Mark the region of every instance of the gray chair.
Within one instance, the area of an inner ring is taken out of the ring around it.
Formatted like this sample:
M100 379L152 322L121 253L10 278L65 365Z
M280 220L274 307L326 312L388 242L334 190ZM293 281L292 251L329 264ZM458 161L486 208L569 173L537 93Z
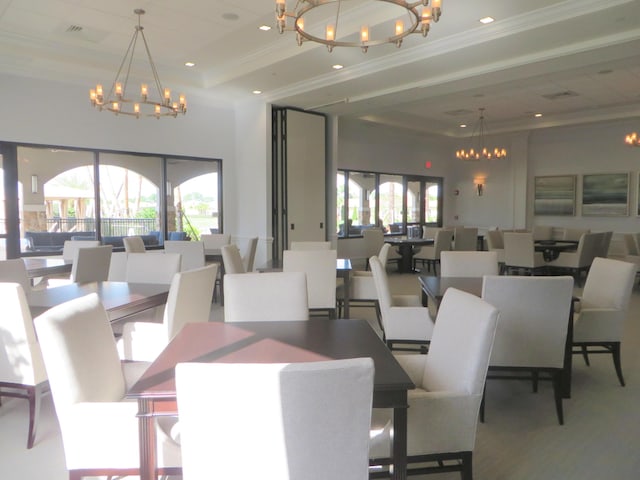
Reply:
M461 251L473 251L477 250L478 240L478 229L474 227L456 227L454 230L454 235L453 246L452 250Z
M422 246L418 252L413 255L413 266L415 270L418 260L424 265L426 263L427 267L427 271L431 271L431 265L433 268L434 274L437 274L437 266L441 259L441 253L445 251L451 250L454 231L447 229L438 229L435 233L435 237L433 246Z
M243 261L239 250L236 244L230 244L221 246L221 252L223 260L224 270L225 274L233 274L246 273Z
M72 267L71 276L71 282L83 283L103 281L107 281L109 277L110 264L112 252L112 245L101 246L86 248L79 248L76 252Z

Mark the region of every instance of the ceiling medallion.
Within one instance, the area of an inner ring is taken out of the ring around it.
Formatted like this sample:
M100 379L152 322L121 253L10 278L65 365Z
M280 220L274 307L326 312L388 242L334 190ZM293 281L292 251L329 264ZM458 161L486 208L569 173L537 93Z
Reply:
M150 52L144 32L140 22L140 17L146 13L143 9L137 9L133 11L138 17L138 23L135 27L135 31L109 91L108 95L104 96L102 84L97 84L95 89L90 90L90 103L100 111L107 110L117 115L127 115L136 117L145 116L160 118L166 116L175 117L179 114L185 114L187 109L185 95L181 94L178 101L172 101L170 88L163 88ZM140 96L138 100L134 100L127 95L129 76L139 34L142 39L155 86L155 94L151 93L147 83L140 84Z
M441 14L442 0L421 0L413 2L409 2L402 0L369 0L369 3L380 3L396 5L402 11L401 16L406 18L407 24L405 29L405 20L398 18L388 29L390 36L381 38L374 38L370 37L369 25L366 18L360 20L361 25L358 40L350 41L343 38L356 32L350 31L342 31L340 20L340 15L342 4L350 0L296 0L295 6L292 11L287 11L286 0L276 0L276 21L279 32L290 31L296 31L298 46L307 41L324 44L330 52L337 46L342 47L360 47L364 53L372 46L387 44L394 44L399 48L404 38L413 33L421 33L424 38L428 35L431 21L438 22ZM335 3L335 10L332 14L333 22L324 25L324 39L309 32L316 32L322 30L311 24L313 10ZM421 11L417 8L422 6Z

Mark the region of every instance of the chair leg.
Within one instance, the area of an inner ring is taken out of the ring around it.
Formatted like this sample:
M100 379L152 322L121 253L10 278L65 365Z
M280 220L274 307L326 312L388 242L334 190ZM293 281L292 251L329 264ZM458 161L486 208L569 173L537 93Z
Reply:
M473 480L472 457L472 452L463 452L461 455L461 480Z
M560 425L564 425L563 411L562 398L561 371L555 371L552 375L552 379L556 409L558 420Z
M623 376L621 366L621 353L620 346L621 346L620 342L616 342L611 345L613 359L616 372L619 381L621 386L625 387L625 382Z
M582 355L587 366L590 366L587 347L586 345L582 345L581 347Z
M532 387L533 393L537 393L538 391L538 387L539 375L537 371L533 371L535 372L532 372Z

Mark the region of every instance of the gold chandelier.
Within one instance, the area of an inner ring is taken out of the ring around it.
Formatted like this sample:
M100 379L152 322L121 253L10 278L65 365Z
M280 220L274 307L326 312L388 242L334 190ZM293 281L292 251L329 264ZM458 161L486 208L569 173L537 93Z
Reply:
M626 135L625 139L625 143L630 146L639 147L640 147L640 137L637 132L633 132L631 133Z
M487 148L485 142L484 133L485 135L485 125L484 112L485 108L479 108L479 122L474 128L468 149L461 149L456 151L456 158L470 161L475 160L486 159L490 160L493 159L506 157L507 153L506 149L502 147Z
M404 20L398 18L388 31L393 34L384 38L371 38L368 25L364 23L360 30L358 41L349 41L337 35L343 31L340 27L340 13L343 0L296 0L295 6L291 12L286 10L286 0L276 0L276 21L279 32L290 31L296 31L298 45L302 45L303 41L310 41L326 45L330 53L335 46L348 47L360 47L364 53L372 46L390 43L400 47L404 38L413 33L421 33L425 38L429 31L431 21L437 22L441 14L442 0L421 0L413 2L409 2L402 0L370 0L376 2L382 2L400 7L403 16L407 16L408 24L406 29ZM313 9L319 9L330 4L335 4L334 23L327 24L324 30L324 39L309 32L317 31L305 23L305 17L311 18ZM348 35L354 32L344 32ZM418 6L424 7L419 11Z
M181 94L177 102L171 100L171 92L169 88L163 88L150 52L144 32L140 22L140 17L145 14L145 10L137 8L134 12L138 17L138 22L128 48L121 63L108 95L104 96L102 84L97 84L95 89L90 90L90 103L100 111L107 110L117 115L123 114L136 117L147 116L159 118L166 116L176 117L179 113L184 115L187 111L185 94ZM158 97L154 99L147 84L143 83L140 88L140 96L138 100L133 100L127 94L129 76L139 35L141 35Z

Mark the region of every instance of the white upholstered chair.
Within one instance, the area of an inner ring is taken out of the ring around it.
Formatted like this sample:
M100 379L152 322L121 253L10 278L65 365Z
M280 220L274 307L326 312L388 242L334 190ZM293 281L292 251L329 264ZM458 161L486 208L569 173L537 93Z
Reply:
M440 263L441 257L441 252L451 250L454 231L449 229L438 229L435 231L434 244L431 246L422 246L418 252L413 255L413 265L414 269L419 260L424 266L425 262L427 266L427 271L431 271L431 266L433 266L434 274L437 274L437 264Z
M568 271L573 275L578 285L582 284L582 273L588 272L594 259L598 253L602 242L602 235L597 233L584 233L579 240L576 251L570 252L571 251L560 252L557 258L548 262L547 267L552 270L558 271Z
M224 322L257 321L293 321L308 320L309 316L306 274L299 272L281 272L253 273L249 272L241 274L225 274L224 304Z
M499 267L502 271L505 262L504 241L504 232L500 230L488 230L486 235L486 239L487 247L488 251L492 251L496 252L498 260Z
M246 273L243 261L239 250L236 244L231 244L221 246L221 252L223 260L224 270L225 274L233 274Z
M69 261L74 261L76 253L79 248L84 248L95 247L100 246L100 242L96 240L68 240L64 242L62 255L63 259Z
M141 237L137 236L128 236L123 238L123 243L126 253L145 253L146 249L143 241Z
M214 469L217 478L234 479L322 480L326 479L368 480L369 429L371 416L374 366L370 358L351 359L290 364L267 364L181 363L176 366L176 388L180 425L184 480L198 480L209 477ZM234 395L220 395L221 388Z
M254 237L249 239L246 245L246 248L242 257L245 272L251 272L254 270L254 266L256 251L257 249L258 237Z
M441 277L481 277L484 275L495 275L499 274L498 256L496 252L492 251L445 251L441 253L441 271L440 273Z
M427 307L422 306L420 297L416 295L392 295L390 289L386 271L378 258L374 256L368 260L373 274L381 315L385 343L392 349L403 350L409 349L416 350L411 347L398 347L397 344L417 346L419 350L424 350L431 340L434 324Z
M127 257L126 281L132 283L149 283L170 285L174 275L180 271L181 259L181 254L175 253L155 253L151 254L131 253Z
M476 435L478 414L484 388L485 378L499 313L495 307L475 296L450 287L445 294L438 312L429 353L425 355L401 355L395 356L417 387L408 391L407 449L410 474L443 472L461 470L463 480L472 480L472 461ZM374 409L372 425L371 458L373 464L388 464L391 451L391 412L387 409Z
M367 261L366 265L366 269L369 269L368 261L371 256L378 255L381 248L384 244L384 235L383 231L379 228L373 228L367 229L362 232L363 237L363 241L365 252L365 256Z
M326 241L292 241L290 245L290 250L329 250L331 246L330 242Z
M301 272L306 273L308 298L308 306L311 311L327 311L330 318L336 318L336 277L337 255L336 250L284 250L283 255L283 272Z
M534 248L533 234L525 232L504 232L505 273L511 273L514 271L523 271L530 275L539 273L543 271L546 265L542 252L536 252Z
M36 424L38 419L42 395L49 390L46 371L34 329L31 315L23 287L17 283L0 283L0 297L3 306L2 321L0 325L0 387L0 397L11 397L27 399L29 404L29 425L27 437L27 449L33 448L36 434ZM22 259L16 260L24 265Z
M97 295L93 293L51 308L34 320L35 326L48 376L62 438L66 463L70 480L78 480L86 476L109 476L138 475L140 460L138 433L137 403L125 400L126 391L137 380L149 364L137 361L121 363L107 314ZM180 449L162 430L158 429L157 461L160 474L178 474L180 465Z
M478 240L478 229L474 227L456 227L454 230L453 250L460 251L473 251L477 250Z
M213 250L220 249L224 245L229 244L231 240L231 236L228 234L203 234L199 237L204 244L204 248L209 250Z
M563 234L563 240L575 241L579 241L581 239L582 235L586 233L590 233L590 229L578 228L565 228Z
M17 283L21 285L26 296L28 298L32 289L25 263L20 257L19 259L0 260L0 282L10 282Z
M109 276L110 264L112 252L112 246L110 245L91 247L77 249L72 266L71 277L71 282L83 283L103 281L107 281Z
M205 263L204 242L200 241L174 241L166 240L164 243L164 247L165 253L177 253L181 254L181 271L184 271L204 267Z
M112 252L110 262L108 276L108 281L126 282L127 258L128 254L125 252Z
M636 264L612 259L596 258L593 262L586 279L580 302L574 317L573 344L575 348L573 352L582 354L585 360L589 365L588 354L612 354L615 369L620 383L623 387L625 383L622 372L620 350L623 333L624 324L627 317L629 301L636 274Z
M484 276L482 298L497 308L501 312L490 362L488 378L503 379L534 379L534 391L537 390L537 379L540 374L550 377L553 386L557 417L560 424L563 424L562 391L562 378L573 291L573 278L569 276L541 276L529 277L507 276ZM483 418L484 408L480 417Z
M213 291L219 265L213 265L188 270L175 274L173 278L164 310L162 323L156 323L153 316L145 321L140 315L136 316L136 321L125 323L122 331L122 335L118 340L118 349L120 357L127 360L153 361L166 346L178 333L186 323L203 323L209 321Z

